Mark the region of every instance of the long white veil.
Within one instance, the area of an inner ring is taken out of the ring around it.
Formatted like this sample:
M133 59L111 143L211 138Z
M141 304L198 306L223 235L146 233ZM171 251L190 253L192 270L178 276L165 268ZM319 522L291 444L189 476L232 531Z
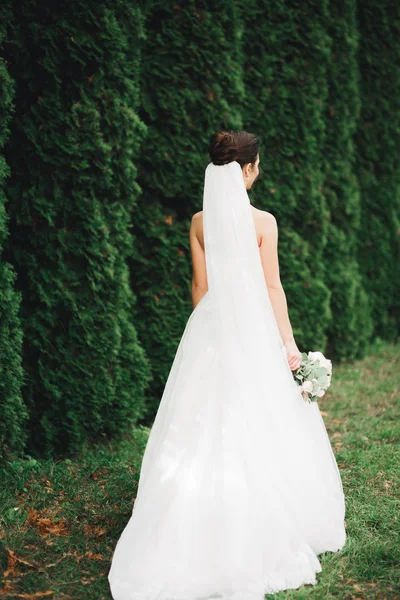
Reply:
M262 266L250 201L245 185L240 164L236 160L223 165L216 165L209 163L205 171L205 177L203 201L203 224L209 299L216 317L216 337L224 349L230 353L229 360L229 367L233 375L242 371L245 363L249 363L251 370L259 368L258 359L269 362L284 352L284 347L271 304Z

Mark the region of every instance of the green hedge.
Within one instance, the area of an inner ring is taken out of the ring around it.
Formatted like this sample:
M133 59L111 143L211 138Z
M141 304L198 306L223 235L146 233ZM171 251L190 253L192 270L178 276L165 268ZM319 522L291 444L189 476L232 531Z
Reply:
M152 2L146 15L146 43L143 50L140 116L147 126L149 132L138 161L139 175L138 180L143 190L134 222L134 232L137 237L136 254L131 262L132 284L138 300L135 318L141 340L152 361L153 379L147 395L148 414L146 422L150 423L155 415L179 340L192 309L191 294L191 265L188 233L191 215L202 209L202 196L205 168L209 161L207 147L211 133L223 127L242 128L242 104L245 96L242 75L242 21L234 2L190 1L183 3L169 3L159 0Z
M324 112L328 93L327 78L327 66L330 60L331 41L325 26L329 18L328 1L304 3L260 0L255 0L242 9L245 22L246 60L244 68L246 87L246 128L260 135L262 143L260 155L261 168L259 179L251 195L256 206L274 214L278 222L279 236L278 244L281 279L286 295L289 313L295 338L299 348L305 351L324 348L326 343L326 330L332 318L330 307L330 291L326 285L323 253L326 242L329 212L322 190L323 176L323 149L326 125Z
M10 171L3 155L0 154L0 456L8 457L23 450L26 440L26 434L25 427L28 416L27 410L22 398L23 373L21 356L23 335L19 317L19 310L21 297L15 288L15 273L11 266L1 258L1 253L8 235L8 218L5 210L6 196L4 191ZM14 83L9 74L5 60L0 57L0 149L2 149L9 134L9 124L14 108ZM11 15L9 3L5 1L0 8L0 46L2 50L6 42L5 24L10 21Z
M22 299L22 317L25 335L23 360L27 375L25 398L30 410L28 449L43 453L76 451L91 440L120 434L137 421L144 409L144 390L150 378L149 361L138 340L132 316L135 298L130 288L126 261L132 251L133 239L129 231L140 189L136 182L135 161L146 130L137 115L140 44L143 28L141 13L132 3L80 2L71 10L70 2L33 2L26 0L15 4L9 57L11 72L16 81L16 110L7 155L12 173L9 184L11 233L9 251L18 273Z
M191 260L188 234L191 216L201 208L209 136L221 127L252 131L261 138L261 173L250 195L254 206L272 212L278 220L280 270L296 340L301 350L320 349L336 361L362 357L369 342L378 335L392 341L398 340L400 321L400 200L398 160L400 145L400 8L389 0L339 1L252 0L247 3L201 0L170 4L156 0L89 3L83 0L76 4L13 0L11 24L0 74L3 84L0 117L5 137L15 90L15 108L4 150L7 163L0 163L0 190L6 181L8 218L4 212L4 194L0 199L0 219L11 234L0 241L4 246L0 268L0 308L3 312L4 336L0 331L0 343L6 348L9 330L14 332L10 393L4 401L10 424L9 446L24 447L13 432L23 432L21 345L25 373L24 400L30 412L28 447L30 452L58 453L76 450L91 441L120 435L135 422L153 422L180 338L191 311ZM7 426L0 423L0 440ZM11 20L3 7L4 23Z
M329 212L328 221L327 242L324 250L323 261L325 268L325 281L331 293L331 310L334 318L327 328L329 342L328 353L338 359L362 358L372 333L371 312L368 295L365 290L357 257L357 243L360 227L361 199L359 184L355 172L356 154L353 137L357 129L360 111L359 73L357 59L359 38L356 20L356 0L339 0L330 6L330 17L328 23L328 31L332 40L331 55L327 70L329 91L325 107L326 139L323 149L325 159L323 189Z
M362 203L360 232L357 239L359 262L373 313L374 334L390 341L397 341L400 330L400 111L400 4L391 0L367 0L358 3L357 19L360 36L358 59L360 75L361 116L356 134L357 160L355 171L360 183Z

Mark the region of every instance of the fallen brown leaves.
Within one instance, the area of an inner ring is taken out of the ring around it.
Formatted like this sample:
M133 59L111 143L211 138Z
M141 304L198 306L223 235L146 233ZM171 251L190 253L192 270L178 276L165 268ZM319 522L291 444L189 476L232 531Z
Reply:
M86 536L94 536L99 537L103 536L106 532L105 528L94 525L89 524L84 527L84 532Z
M43 516L40 516L40 513L35 509L31 507L28 507L28 514L27 523L32 526L36 528L41 537L46 537L51 534L59 536L67 535L69 533L66 519L61 517L61 518L56 517L56 519Z
M23 598L28 600L32 600L36 598L41 598L47 596L53 595L55 592L52 590L48 590L46 591L41 592L39 591L31 594L25 593L13 593L12 596L18 598Z
M27 560L16 555L14 551L9 548L5 548L8 554L7 568L3 574L4 587L0 591L0 597L5 597L10 598L11 596L16 597L30 599L48 596L54 594L54 590L48 590L41 592L37 592L33 594L23 593L18 593L13 591L13 587L17 579L24 575L24 574L20 572L18 566L21 564L36 569L37 565Z

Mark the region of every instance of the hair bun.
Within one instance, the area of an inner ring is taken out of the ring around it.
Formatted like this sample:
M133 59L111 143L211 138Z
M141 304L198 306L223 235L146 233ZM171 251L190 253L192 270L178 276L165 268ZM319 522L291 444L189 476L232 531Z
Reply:
M209 151L210 157L213 163L217 165L221 165L226 164L234 160L237 154L234 136L226 131L219 131L211 136Z
M211 161L216 165L222 165L227 164L233 161L237 161L242 166L247 163L255 163L259 149L259 139L254 135L241 130L241 132L230 130L220 130L211 136L208 149Z

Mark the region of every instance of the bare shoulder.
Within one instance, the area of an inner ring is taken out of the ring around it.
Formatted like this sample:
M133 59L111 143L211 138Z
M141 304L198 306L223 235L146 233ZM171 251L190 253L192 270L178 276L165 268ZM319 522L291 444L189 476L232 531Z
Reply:
M190 229L195 232L197 233L201 228L202 222L202 211L200 211L192 215Z
M270 232L277 229L277 221L274 215L268 211L257 209L253 206L254 216L258 223L260 228L260 233L266 232Z
M256 216L267 221L272 222L275 220L276 220L274 215L271 213L265 210L258 209L254 207L252 207L253 211L255 212L255 216Z
M192 217L192 222L195 223L202 219L202 217L203 211L197 211Z

